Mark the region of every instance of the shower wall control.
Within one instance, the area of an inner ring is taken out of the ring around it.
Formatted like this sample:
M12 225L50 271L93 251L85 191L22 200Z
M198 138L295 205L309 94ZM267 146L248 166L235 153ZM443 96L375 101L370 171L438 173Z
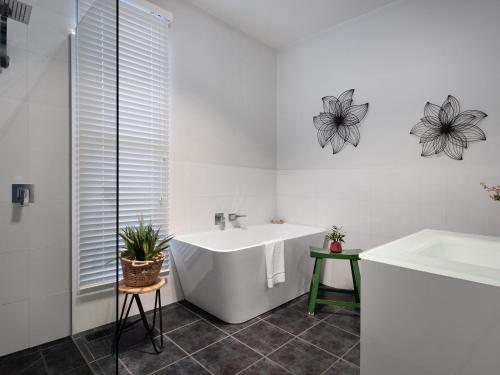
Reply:
M27 206L31 203L35 203L34 196L34 184L12 184L12 202L20 205L21 206Z

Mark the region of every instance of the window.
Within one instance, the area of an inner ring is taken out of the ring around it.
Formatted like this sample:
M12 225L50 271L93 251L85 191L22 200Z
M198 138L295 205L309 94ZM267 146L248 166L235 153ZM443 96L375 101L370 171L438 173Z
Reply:
M112 4L108 1L98 1L87 10L75 37L76 45L74 83L73 170L73 241L78 289L82 290L112 283L115 277L114 262L108 262L115 257L116 241L116 67L115 28L116 16ZM121 228L136 223L140 215L162 229L163 235L168 232L167 211L168 162L169 78L169 58L168 27L170 16L160 13L145 1L137 0L121 0L119 11L119 190L119 223ZM168 259L163 266L168 268Z

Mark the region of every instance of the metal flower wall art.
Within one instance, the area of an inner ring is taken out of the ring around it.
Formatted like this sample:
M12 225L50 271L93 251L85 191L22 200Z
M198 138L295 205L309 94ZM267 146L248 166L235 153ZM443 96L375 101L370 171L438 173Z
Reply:
M419 123L414 126L410 132L410 134L420 137L420 144L422 144L422 151L421 156L425 157L445 155L456 160L462 160L464 150L467 149L470 143L487 140L485 134L477 125L480 121L487 116L484 112L477 110L471 110L461 111L460 105L457 99L453 96L449 95L440 107L427 101L424 110L424 115Z
M323 149L327 143L331 144L334 155L341 151L346 143L349 143L356 147L359 143L360 139L360 134L358 125L363 119L367 112L369 104L353 105L353 99L354 89L350 89L342 93L338 98L334 96L327 96L322 98L324 111L317 116L313 116L313 122L318 132L317 136L320 145Z

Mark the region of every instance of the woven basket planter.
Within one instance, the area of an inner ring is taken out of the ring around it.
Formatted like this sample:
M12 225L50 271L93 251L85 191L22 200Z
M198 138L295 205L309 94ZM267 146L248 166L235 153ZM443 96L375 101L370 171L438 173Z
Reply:
M120 259L122 267L124 281L127 286L134 287L141 287L151 285L157 281L165 256L162 252L154 259L147 261L130 260L125 258L120 255Z

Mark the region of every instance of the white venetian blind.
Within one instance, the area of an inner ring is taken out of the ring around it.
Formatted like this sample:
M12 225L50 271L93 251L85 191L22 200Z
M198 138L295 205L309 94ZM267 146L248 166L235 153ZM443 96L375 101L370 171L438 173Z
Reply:
M75 103L76 113L73 149L74 161L74 219L73 244L78 253L78 282L79 290L107 284L115 280L115 263L108 260L115 258L116 246L116 68L115 28L116 15L112 1L96 1L87 11L79 26L76 39L78 44ZM121 0L119 10L119 98L118 102L119 128L119 227L136 224L139 216L161 228L163 234L167 234L168 128L169 49L168 40L168 19L151 10L146 2L138 0ZM168 268L168 259L163 266Z

